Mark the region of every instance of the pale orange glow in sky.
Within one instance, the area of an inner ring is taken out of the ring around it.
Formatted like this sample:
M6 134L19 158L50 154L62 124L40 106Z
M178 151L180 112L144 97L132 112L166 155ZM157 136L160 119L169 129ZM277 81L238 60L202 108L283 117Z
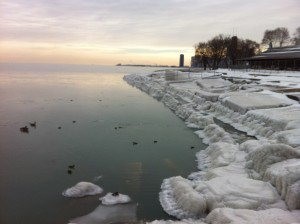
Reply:
M201 41L206 41L219 34L232 35L234 29L239 38L248 39L260 42L266 29L273 29L277 27L287 27L292 35L296 28L300 26L300 0L254 0L250 1L230 0L203 0L199 1L191 0L165 0L161 1L145 0L40 0L0 0L0 62L17 62L91 64L114 65L118 63L127 64L178 65L180 53L185 55L185 65L189 65L191 57L194 53L194 45Z

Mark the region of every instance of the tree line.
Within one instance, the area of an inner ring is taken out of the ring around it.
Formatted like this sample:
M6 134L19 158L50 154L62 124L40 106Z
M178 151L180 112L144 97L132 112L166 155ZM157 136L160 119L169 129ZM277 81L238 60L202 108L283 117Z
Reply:
M202 65L206 71L207 68L217 69L221 62L224 67L228 67L235 66L238 59L246 58L251 57L260 52L260 44L252 40L248 39L241 39L234 36L220 34L205 42L200 42L195 45L195 51L194 66ZM273 30L265 30L261 45L267 45L271 48L276 47L282 47L288 45L300 45L300 27L297 28L291 39L288 29L284 27L279 27Z

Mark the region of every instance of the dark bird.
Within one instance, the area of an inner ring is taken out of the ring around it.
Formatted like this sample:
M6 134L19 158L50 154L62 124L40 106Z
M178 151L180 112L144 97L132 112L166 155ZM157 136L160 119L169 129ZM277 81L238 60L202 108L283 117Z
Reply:
M68 172L67 170L68 174L72 174L72 170L68 170Z
M112 196L118 196L120 194L118 192L114 192L113 194L112 192Z
M196 147L192 146L191 145L190 149L194 149Z
M25 127L21 127L20 130L22 133L29 133L29 130L27 126L23 126Z
M74 165L69 165L68 168L71 169L75 169L75 165L73 164Z
M74 121L71 122L76 123L75 119Z
M139 143L135 142L132 142L133 145L137 145Z
M152 142L156 143L159 142L155 140Z
M29 123L31 127L37 128L36 127L36 122L31 122L33 123Z
M119 128L116 127L113 129L117 130Z
M61 125L60 127L59 125L58 129L62 129Z
M124 128L122 126L118 126L119 130L120 129Z

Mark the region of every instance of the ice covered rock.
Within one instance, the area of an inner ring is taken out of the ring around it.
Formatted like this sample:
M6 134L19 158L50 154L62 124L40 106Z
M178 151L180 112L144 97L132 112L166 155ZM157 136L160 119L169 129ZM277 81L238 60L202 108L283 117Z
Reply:
M203 115L200 113L195 112L191 114L187 120L187 124L189 128L190 126L194 127L198 127L199 129L203 129L207 126L211 124L214 124L213 118L211 116L207 116ZM195 126L192 126L193 125Z
M195 154L198 162L198 169L202 170L206 170L208 168L214 168L222 166L226 166L235 161L236 161L236 155L238 151L238 147L236 145L228 143L222 142L220 142L209 145L205 150L202 150Z
M167 220L155 220L151 222L146 222L146 224L208 224L199 220L185 219L184 219L179 221Z
M267 145L263 145L256 150L250 153L247 157L248 162L247 164L247 168L255 170L261 177L263 177L267 168L273 164L276 163L289 159L296 158L300 158L300 152L297 151L293 148L287 145L283 144L271 144Z
M99 199L103 205L111 205L120 204L129 203L131 200L129 196L127 195L121 194L117 192L113 193L108 193L103 197L99 198Z
M279 193L280 193L282 199L286 199L286 202L290 210L291 209L297 209L300 204L300 195L294 191L292 185L297 182L300 181L300 159L288 159L290 160L285 160L281 162L271 165L266 171L263 178L266 181L270 181L270 183L274 185ZM287 200L295 200L293 199L298 200L298 203L290 202ZM300 188L299 187L298 192L300 192ZM293 195L287 195L289 194L287 193L291 194Z
M282 131L276 134L275 137L278 142L281 143L287 144L293 147L295 147L300 146L300 128L296 129L294 129Z
M233 163L227 166L224 166L211 169L210 169L203 175L206 180L209 180L218 177L234 176L236 177L247 178L248 176L248 174L245 169L245 163Z
M200 130L195 132L199 137L203 139L203 143L208 144L219 142L223 142L233 144L235 144L235 142L233 138L231 137L229 133L228 133L222 128L215 124L211 124L207 126L206 126L204 130Z
M242 152L243 151L247 153L250 153L260 148L264 145L267 145L272 143L266 140L248 140L246 141L241 144L240 144L239 148Z
M207 181L198 182L196 186L190 181L181 177L174 177L164 180L160 194L160 201L163 208L167 213L180 219L187 218L198 218L211 211L216 208L224 207L250 209L263 209L275 207L283 209L286 209L284 202L280 200L280 197L274 187L272 187L270 183L265 182L241 177L234 176L232 177L217 177Z
M100 224L121 223L133 223L137 221L137 205L132 203L128 203L130 204L122 204L111 206L100 205L92 212L84 216L73 219L68 223L70 224Z
M160 203L164 210L164 211L173 216L177 217L178 219L193 218L195 219L200 217L201 215L205 213L206 209L206 203L204 197L196 192L193 188L193 183L186 179L179 176L166 179L162 182L161 190L159 197Z
M207 216L206 220L208 224L293 224L300 223L300 219L295 215L291 212L275 208L268 209L266 210L256 211L245 209L220 208L212 210L212 212Z
M298 181L288 187L286 196L285 200L287 205L290 210L297 209L299 209L300 207L300 181Z
M62 194L63 196L70 197L82 197L86 196L99 194L103 192L103 189L96 185L92 183L88 182L79 182L74 186L65 190Z
M243 114L250 110L257 109L275 108L290 105L292 105L294 102L286 97L285 99L274 96L274 93L272 94L264 92L263 93L259 92L248 93L239 92L237 93L227 95L227 97L223 97L222 104L231 109L235 111L237 111Z

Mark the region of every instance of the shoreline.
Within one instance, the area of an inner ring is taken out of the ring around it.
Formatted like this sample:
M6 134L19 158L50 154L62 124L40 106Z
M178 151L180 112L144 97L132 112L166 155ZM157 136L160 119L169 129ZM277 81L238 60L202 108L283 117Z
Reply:
M208 147L196 154L199 171L191 174L187 177L171 177L163 181L159 195L160 202L165 212L181 220L192 219L199 223L223 223L217 220L227 219L231 221L258 223L257 217L263 217L267 223L273 223L277 220L283 220L279 223L300 222L300 108L297 90L300 86L300 73L286 73L239 72L226 70L214 71L205 71L197 73L176 71L163 71L145 74L133 74L124 76L124 80L129 84L145 92L157 100L162 102L186 123L188 127L195 129L195 133ZM240 136L234 136L226 131L213 120L217 119L257 140L247 140L237 141ZM286 89L292 97L288 98L285 93ZM153 221L161 224L165 221ZM273 211L277 212L270 216Z

